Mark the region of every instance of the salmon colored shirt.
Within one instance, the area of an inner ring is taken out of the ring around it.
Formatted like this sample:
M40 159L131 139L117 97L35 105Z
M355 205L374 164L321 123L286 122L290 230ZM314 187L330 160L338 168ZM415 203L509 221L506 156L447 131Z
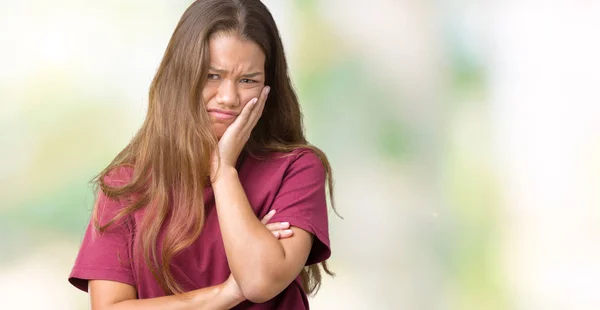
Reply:
M322 262L330 256L324 168L319 158L311 150L304 149L295 151L290 154L272 153L265 159L260 160L249 156L243 156L238 162L237 167L239 178L254 212L259 219L265 216L270 210L275 209L276 213L270 222L289 222L291 226L298 227L314 235L314 242L306 265ZM133 249L140 246L140 236L137 228L143 216L143 209L112 226L105 233L97 233L90 222L87 228L80 250L69 278L70 283L82 290L87 291L88 280L96 279L116 281L134 286L140 299L164 296L164 292L157 283L140 255L134 255ZM216 212L214 194L211 188L206 188L204 201L207 212L202 232L197 240L189 247L173 258L171 265L172 272L177 282L187 291L222 284L230 274ZM233 309L309 309L307 297L301 285L301 280L298 276L290 285L274 298L262 304L255 304L247 300ZM98 204L101 223L105 223L124 207L122 203L109 199L100 191L98 195ZM133 173L132 168L122 168L104 178L107 184L113 186L125 185L131 178Z

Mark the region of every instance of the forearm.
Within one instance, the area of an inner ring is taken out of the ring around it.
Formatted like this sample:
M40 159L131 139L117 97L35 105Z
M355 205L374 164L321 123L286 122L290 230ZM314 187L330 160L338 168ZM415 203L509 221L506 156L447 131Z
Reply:
M115 303L108 307L92 307L92 309L111 310L136 310L140 309L149 310L202 310L206 309L215 310L229 309L234 307L244 300L228 293L223 285L217 285L184 293L180 295L174 295L145 299L135 299L127 300Z
M243 289L251 281L260 281L265 278L269 279L280 264L286 258L284 250L281 244L264 226L255 215L248 201L235 169L231 168L224 168L213 184L213 188L221 232L229 265L233 275Z

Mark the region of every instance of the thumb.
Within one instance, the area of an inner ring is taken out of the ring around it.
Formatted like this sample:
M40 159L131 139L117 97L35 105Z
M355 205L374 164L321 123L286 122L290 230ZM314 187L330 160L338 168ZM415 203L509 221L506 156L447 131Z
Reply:
M236 120L243 123L247 122L250 116L252 111L255 107L258 101L258 98L253 98L245 105L242 111Z

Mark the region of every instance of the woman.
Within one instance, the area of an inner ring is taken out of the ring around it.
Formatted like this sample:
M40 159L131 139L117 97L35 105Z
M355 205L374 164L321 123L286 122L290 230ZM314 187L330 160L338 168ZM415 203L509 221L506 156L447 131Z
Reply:
M92 309L295 309L308 309L307 295L319 288L321 277L318 262L331 275L324 262L330 256L328 232L325 183L332 190L330 167L324 153L308 144L303 134L300 108L289 78L281 39L271 14L259 0L198 0L188 8L178 23L150 89L148 114L140 130L130 143L96 179L99 189L93 215L69 280L75 286L90 293Z

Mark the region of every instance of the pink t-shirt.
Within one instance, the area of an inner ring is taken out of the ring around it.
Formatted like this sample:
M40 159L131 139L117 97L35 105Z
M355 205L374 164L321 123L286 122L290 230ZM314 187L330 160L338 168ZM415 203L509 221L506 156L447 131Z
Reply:
M277 211L271 222L288 222L292 225L307 231L315 236L314 243L306 265L324 261L330 256L324 168L319 158L312 151L304 149L295 151L290 154L272 153L265 159L259 160L249 156L243 156L238 162L238 174L251 206L258 218L263 218L272 208ZM135 247L139 247L140 240L137 228L143 216L143 209L134 213L131 217L117 223L102 234L96 233L91 223L87 229L80 250L69 278L70 283L82 290L87 291L87 281L93 279L112 280L136 286L139 299L164 296L164 293L153 277L141 256L133 255ZM187 291L220 284L226 280L230 273L219 226L212 188L206 188L205 195L206 218L202 233L194 244L172 259L171 270L176 280ZM301 280L298 276L285 290L271 300L261 304L254 304L249 301L244 302L233 309L309 309L307 297L301 285ZM100 222L104 223L113 217L124 205L108 198L100 191L98 195L98 206L100 210ZM132 178L133 168L122 168L109 175L105 180L111 186L124 185Z

